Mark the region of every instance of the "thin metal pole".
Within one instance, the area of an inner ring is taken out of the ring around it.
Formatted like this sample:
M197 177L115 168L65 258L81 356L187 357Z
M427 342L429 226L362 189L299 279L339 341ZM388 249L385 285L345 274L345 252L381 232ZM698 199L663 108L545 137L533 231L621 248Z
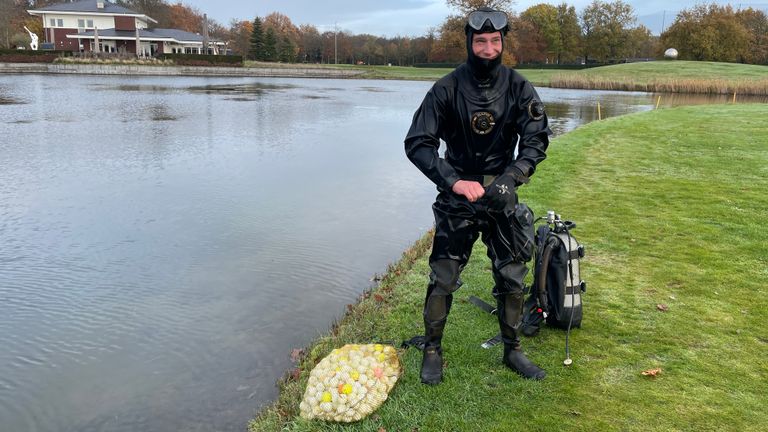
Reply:
M338 64L337 49L337 41L338 27L337 23L335 23L334 42L334 52L335 64Z

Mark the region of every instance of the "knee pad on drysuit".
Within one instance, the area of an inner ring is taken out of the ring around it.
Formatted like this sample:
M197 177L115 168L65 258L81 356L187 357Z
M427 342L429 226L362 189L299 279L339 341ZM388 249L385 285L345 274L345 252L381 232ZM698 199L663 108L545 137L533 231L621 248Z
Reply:
M524 291L524 279L528 272L527 265L520 263L510 263L493 272L495 284L493 295L497 297L509 295L522 298Z
M425 301L424 314L425 321L437 325L446 319L452 303L452 293L456 291L461 284L459 278L461 267L458 261L447 259L441 259L430 263L432 271Z
M458 261L450 259L439 259L429 264L432 270L430 277L430 281L428 289L428 296L442 295L443 296L450 295L458 289L461 284L459 277L461 269L461 265Z

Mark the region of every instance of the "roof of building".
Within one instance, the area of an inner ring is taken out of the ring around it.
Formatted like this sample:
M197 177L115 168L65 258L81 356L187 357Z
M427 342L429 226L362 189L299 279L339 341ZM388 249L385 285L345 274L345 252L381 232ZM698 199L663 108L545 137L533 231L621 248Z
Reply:
M198 34L176 29L168 29L157 28L153 29L139 29L139 38L146 40L175 40L179 42L203 42L203 36ZM109 29L99 29L98 34L100 38L108 38L135 39L136 35L135 31ZM71 38L78 38L78 37L90 39L94 38L94 31L91 30L67 36ZM219 42L216 38L209 38L209 42Z
M62 3L47 6L35 9L35 11L54 12L67 12L90 13L103 13L110 14L133 15L144 15L140 13L123 7L105 0L81 0L81 1ZM101 2L104 4L104 8L98 8L97 3Z

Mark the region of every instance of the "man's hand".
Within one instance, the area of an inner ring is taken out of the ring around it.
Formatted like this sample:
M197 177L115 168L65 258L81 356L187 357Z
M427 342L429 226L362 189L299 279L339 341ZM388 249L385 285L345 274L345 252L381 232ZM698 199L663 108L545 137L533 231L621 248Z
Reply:
M465 196L470 202L474 202L478 200L485 193L485 189L483 187L479 182L463 180L458 180L452 187L453 192L459 195Z

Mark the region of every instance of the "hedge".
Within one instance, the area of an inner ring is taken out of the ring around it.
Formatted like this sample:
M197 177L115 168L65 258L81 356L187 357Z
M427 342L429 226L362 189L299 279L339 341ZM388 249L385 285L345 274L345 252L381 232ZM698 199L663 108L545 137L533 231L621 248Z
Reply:
M173 60L175 64L179 65L196 66L218 66L243 67L243 57L235 55L215 55L193 54L169 54L161 54L160 58Z

